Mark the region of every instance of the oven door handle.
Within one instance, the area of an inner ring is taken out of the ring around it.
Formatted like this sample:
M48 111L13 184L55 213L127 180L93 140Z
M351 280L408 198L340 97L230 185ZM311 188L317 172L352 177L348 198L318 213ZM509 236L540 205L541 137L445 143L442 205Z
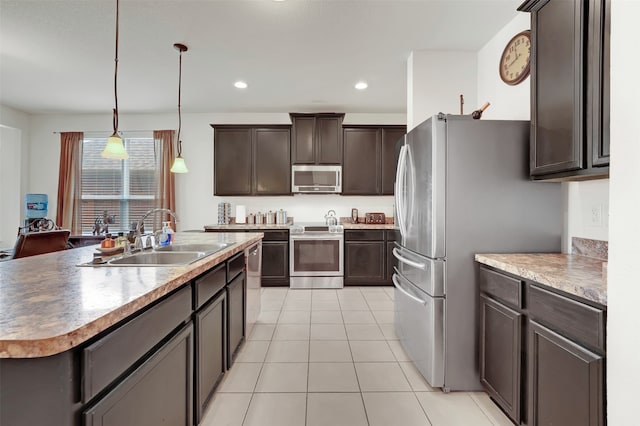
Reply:
M393 248L392 252L395 258L399 260L401 262L411 266L422 270L426 270L426 265L425 263L421 263L410 260L402 256L399 252L397 248Z
M398 279L398 275L394 273L392 277L392 281L394 285L395 288L408 297L416 302L420 303L421 304L426 306L427 302L411 294L401 286Z

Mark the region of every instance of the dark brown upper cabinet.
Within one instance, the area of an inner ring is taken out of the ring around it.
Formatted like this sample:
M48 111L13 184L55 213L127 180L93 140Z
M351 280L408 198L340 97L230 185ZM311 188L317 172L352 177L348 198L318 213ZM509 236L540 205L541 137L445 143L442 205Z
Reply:
M290 126L257 126L223 125L214 127L214 158L215 190L214 195L222 196L241 195L291 195Z
M533 179L576 180L608 177L609 167L609 35L610 31L609 0L528 0L517 9L531 13L532 40L531 71L531 132L530 171Z
M342 164L342 122L345 114L328 113L312 114L294 113L290 113L292 124L292 139L291 160L292 164Z
M343 195L393 195L394 191L395 172L397 163L397 144L406 131L406 126L344 126L343 131Z

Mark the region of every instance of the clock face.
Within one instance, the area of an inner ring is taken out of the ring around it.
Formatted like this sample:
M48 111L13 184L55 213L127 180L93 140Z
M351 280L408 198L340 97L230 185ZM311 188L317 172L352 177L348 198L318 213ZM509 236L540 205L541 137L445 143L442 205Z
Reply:
M529 75L530 69L530 56L531 50L530 31L527 30L517 34L509 41L503 52L500 62L499 74L502 80L509 85L515 85L520 83Z

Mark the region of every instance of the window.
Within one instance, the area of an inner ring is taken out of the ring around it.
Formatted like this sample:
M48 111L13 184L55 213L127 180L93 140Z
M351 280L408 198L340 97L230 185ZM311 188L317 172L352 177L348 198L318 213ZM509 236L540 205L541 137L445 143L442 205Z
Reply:
M85 137L82 144L81 191L81 226L83 234L91 234L97 219L102 219L104 213L115 216L115 222L109 225L109 232L128 231L132 223L138 220L147 211L157 205L156 198L158 160L156 155L154 139L150 136L124 139L125 146L130 158L126 160L104 159L100 155L106 144L106 138L93 138Z

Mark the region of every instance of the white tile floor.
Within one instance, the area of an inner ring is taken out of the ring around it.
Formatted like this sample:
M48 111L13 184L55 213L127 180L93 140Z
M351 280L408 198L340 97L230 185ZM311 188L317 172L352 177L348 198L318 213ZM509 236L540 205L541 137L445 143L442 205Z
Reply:
M222 381L200 426L457 426L511 426L510 422L484 393L457 392L446 394L430 387L410 362L399 343L393 328L393 287L349 287L338 290L292 290L285 288L264 288L262 294L262 309L259 320L242 348L234 365Z

